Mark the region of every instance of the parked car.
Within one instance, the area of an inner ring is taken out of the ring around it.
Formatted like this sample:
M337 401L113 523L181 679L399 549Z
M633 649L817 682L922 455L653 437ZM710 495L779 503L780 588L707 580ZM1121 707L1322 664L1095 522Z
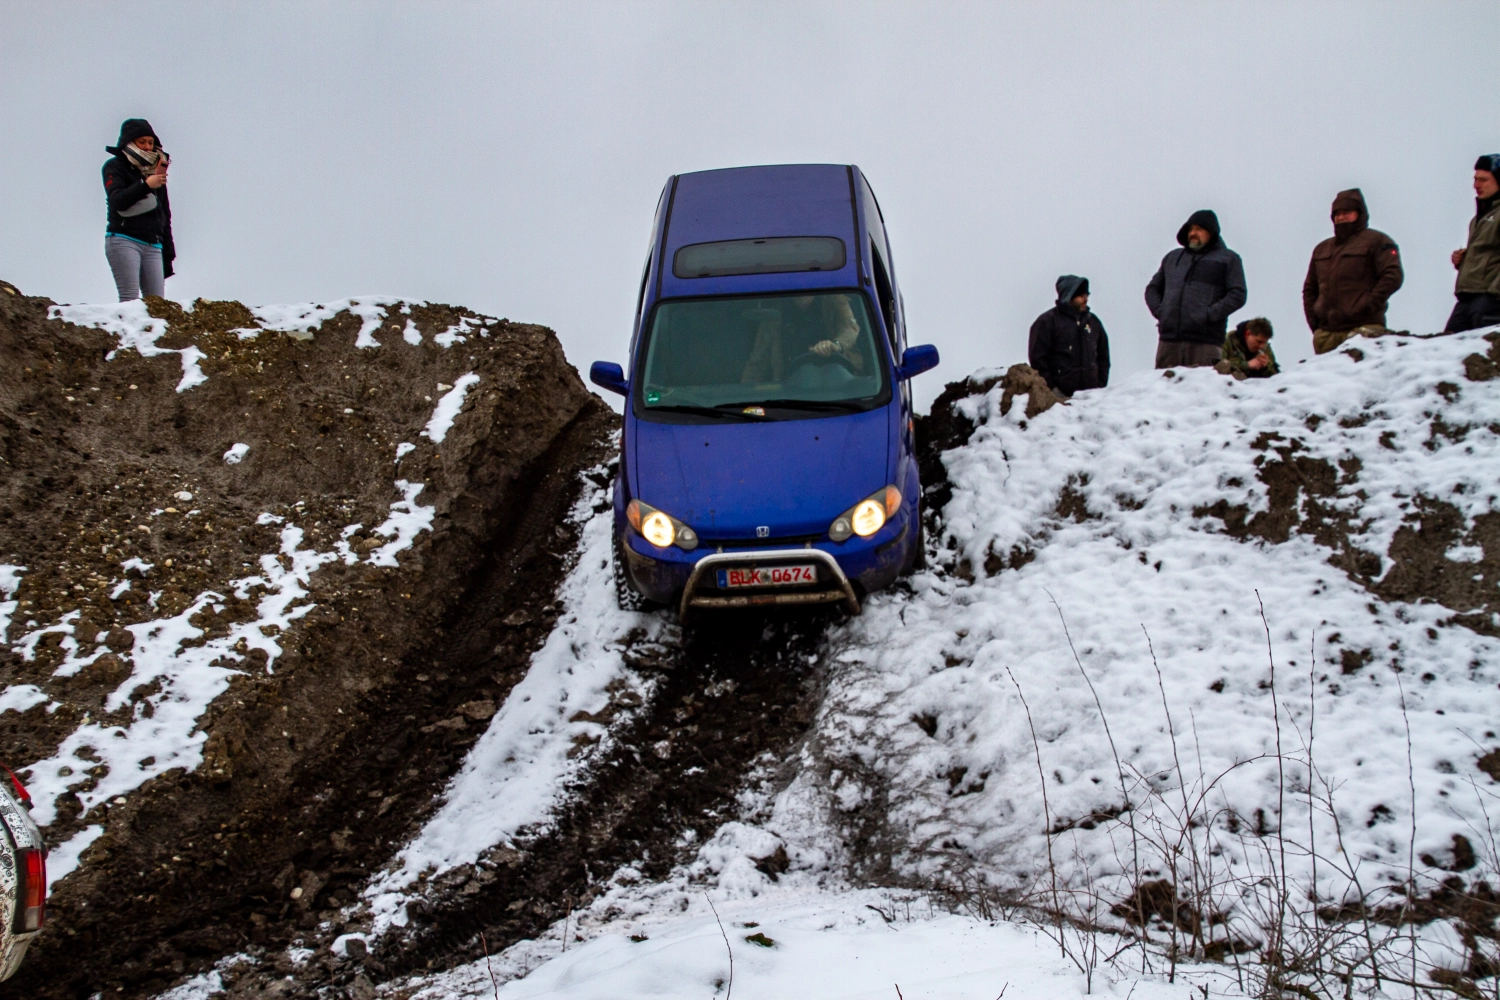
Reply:
M778 165L704 171L672 176L660 197L630 345L628 379L620 364L595 362L591 381L626 397L620 468L614 492L616 585L622 607L674 605L685 620L694 609L838 602L856 614L865 595L888 586L921 560L923 549L909 379L939 363L935 346L907 347L903 303L879 205L865 175L854 165Z
M11 977L21 965L29 945L43 926L47 885L44 841L29 812L31 800L21 783L5 768L10 781L0 780L0 867L0 982Z

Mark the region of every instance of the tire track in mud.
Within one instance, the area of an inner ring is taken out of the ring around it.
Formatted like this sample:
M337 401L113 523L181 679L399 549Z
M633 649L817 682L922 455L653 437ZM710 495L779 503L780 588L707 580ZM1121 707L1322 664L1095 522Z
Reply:
M686 631L679 646L639 643L626 656L631 667L655 685L651 699L613 734L606 750L569 791L567 801L539 835L514 839L515 849L493 848L463 889L409 905L410 929L404 938L391 937L364 966L381 979L441 969L482 957L481 931L491 954L540 932L605 891L609 877L622 865L634 864L646 879L663 880L724 822L736 818L736 799L754 765L768 754L782 761L806 732L819 700L818 653L829 625L843 616L840 611L824 611L704 616ZM689 846L681 846L686 831L696 834Z

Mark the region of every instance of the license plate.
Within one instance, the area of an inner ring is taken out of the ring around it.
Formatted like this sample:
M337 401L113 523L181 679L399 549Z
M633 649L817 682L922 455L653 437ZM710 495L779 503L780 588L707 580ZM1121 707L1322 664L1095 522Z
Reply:
M817 582L816 566L810 564L721 569L717 571L718 588L727 589L746 587L774 587L813 584Z

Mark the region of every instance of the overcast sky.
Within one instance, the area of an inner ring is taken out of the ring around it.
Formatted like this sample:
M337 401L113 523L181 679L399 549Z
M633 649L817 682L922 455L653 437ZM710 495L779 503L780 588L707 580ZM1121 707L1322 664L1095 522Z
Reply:
M381 292L445 302L556 328L575 366L624 356L652 211L670 173L762 162L854 162L865 170L883 204L914 341L938 344L944 365L917 382L922 401L976 367L1024 361L1027 330L1063 272L1087 275L1121 375L1150 367L1157 336L1141 292L1187 215L1201 207L1218 211L1228 245L1244 255L1250 302L1236 317L1269 316L1283 362L1311 355L1299 294L1311 246L1331 233L1329 203L1339 188L1362 186L1376 226L1400 242L1408 276L1389 313L1393 328L1440 330L1453 301L1449 252L1464 243L1475 155L1500 150L1500 22L1494 2L1350 3L720 3L82 3L3 1L0 62L7 148L0 165L0 278L59 301L111 301L115 295L103 254L104 203L99 169L124 117L147 116L173 156L171 187L179 271L167 295L291 303Z

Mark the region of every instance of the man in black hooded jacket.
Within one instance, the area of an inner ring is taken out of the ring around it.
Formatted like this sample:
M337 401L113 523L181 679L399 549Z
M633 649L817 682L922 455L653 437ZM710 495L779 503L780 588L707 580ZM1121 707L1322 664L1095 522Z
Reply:
M171 215L166 182L169 159L150 125L145 119L128 119L122 125L118 144L105 150L114 156L101 168L107 201L106 254L115 279L121 302L147 295L164 295L164 280L173 274L174 247L171 228Z
M1210 366L1220 361L1220 347L1226 335L1228 317L1247 302L1246 285L1241 257L1223 244L1217 214L1207 209L1194 212L1176 235L1181 248L1167 254L1145 290L1146 304L1158 322L1160 340L1156 357L1156 368Z
M1101 388L1107 385L1110 363L1108 339L1102 323L1088 308L1089 284L1086 278L1063 274L1056 281L1057 298L1055 307L1040 315L1031 326L1029 342L1029 362L1054 390L1065 397L1085 389Z

